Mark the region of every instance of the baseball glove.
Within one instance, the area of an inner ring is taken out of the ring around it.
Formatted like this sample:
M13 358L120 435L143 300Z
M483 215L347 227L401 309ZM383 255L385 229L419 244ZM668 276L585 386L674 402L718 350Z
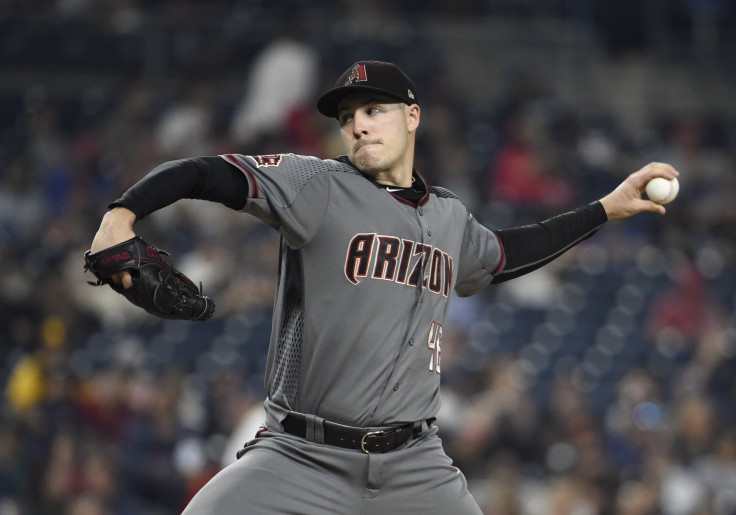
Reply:
M148 312L161 318L181 320L207 320L213 315L215 308L214 301L201 293L201 283L199 288L187 277L162 258L161 254L168 255L168 253L149 245L139 235L128 240L95 253L85 252L85 272L89 270L97 277L97 281L89 284L96 285L108 284L115 291L121 294L132 303ZM112 281L111 276L121 271L129 271L133 282L132 286L126 289Z

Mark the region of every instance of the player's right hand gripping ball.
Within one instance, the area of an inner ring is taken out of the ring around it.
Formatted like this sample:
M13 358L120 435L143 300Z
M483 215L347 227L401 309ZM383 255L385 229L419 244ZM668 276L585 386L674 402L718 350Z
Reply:
M161 254L169 254L147 244L141 237L135 237L95 253L88 251L84 254L85 263L84 269L93 273L98 280L89 284L98 285L107 284L135 305L156 316L168 319L185 320L207 320L213 315L215 308L214 300L201 294L201 290L187 277L162 258ZM112 275L127 270L131 275L133 283L128 289L112 281Z
M660 177L655 177L648 182L645 189L648 198L654 202L660 204L667 204L673 201L676 197L679 191L679 183L676 177L670 180Z

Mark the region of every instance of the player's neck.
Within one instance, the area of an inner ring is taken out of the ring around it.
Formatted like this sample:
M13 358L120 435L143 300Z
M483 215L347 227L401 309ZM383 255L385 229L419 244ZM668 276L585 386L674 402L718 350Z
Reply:
M390 169L378 172L374 177L374 181L380 184L384 185L400 187L409 187L412 185L413 171L413 152L407 152L403 159Z
M392 186L399 187L403 188L410 187L412 183L412 171L409 169L408 174L403 172L399 174L378 174L374 179L376 183L386 186Z

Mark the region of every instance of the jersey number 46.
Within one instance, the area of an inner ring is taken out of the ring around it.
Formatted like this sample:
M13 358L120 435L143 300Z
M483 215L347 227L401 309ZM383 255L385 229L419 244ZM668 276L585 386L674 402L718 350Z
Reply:
M440 375L441 369L441 356L442 325L433 321L430 328L427 340L427 346L432 352L428 369L429 371L433 371Z

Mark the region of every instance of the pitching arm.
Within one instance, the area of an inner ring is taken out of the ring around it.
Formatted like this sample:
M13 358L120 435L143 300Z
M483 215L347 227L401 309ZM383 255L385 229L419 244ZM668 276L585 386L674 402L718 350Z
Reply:
M494 277L492 283L500 283L521 276L539 268L553 260L577 244L593 235L607 220L605 208L597 201L539 223L513 228L494 231L503 246L506 259L504 269Z

